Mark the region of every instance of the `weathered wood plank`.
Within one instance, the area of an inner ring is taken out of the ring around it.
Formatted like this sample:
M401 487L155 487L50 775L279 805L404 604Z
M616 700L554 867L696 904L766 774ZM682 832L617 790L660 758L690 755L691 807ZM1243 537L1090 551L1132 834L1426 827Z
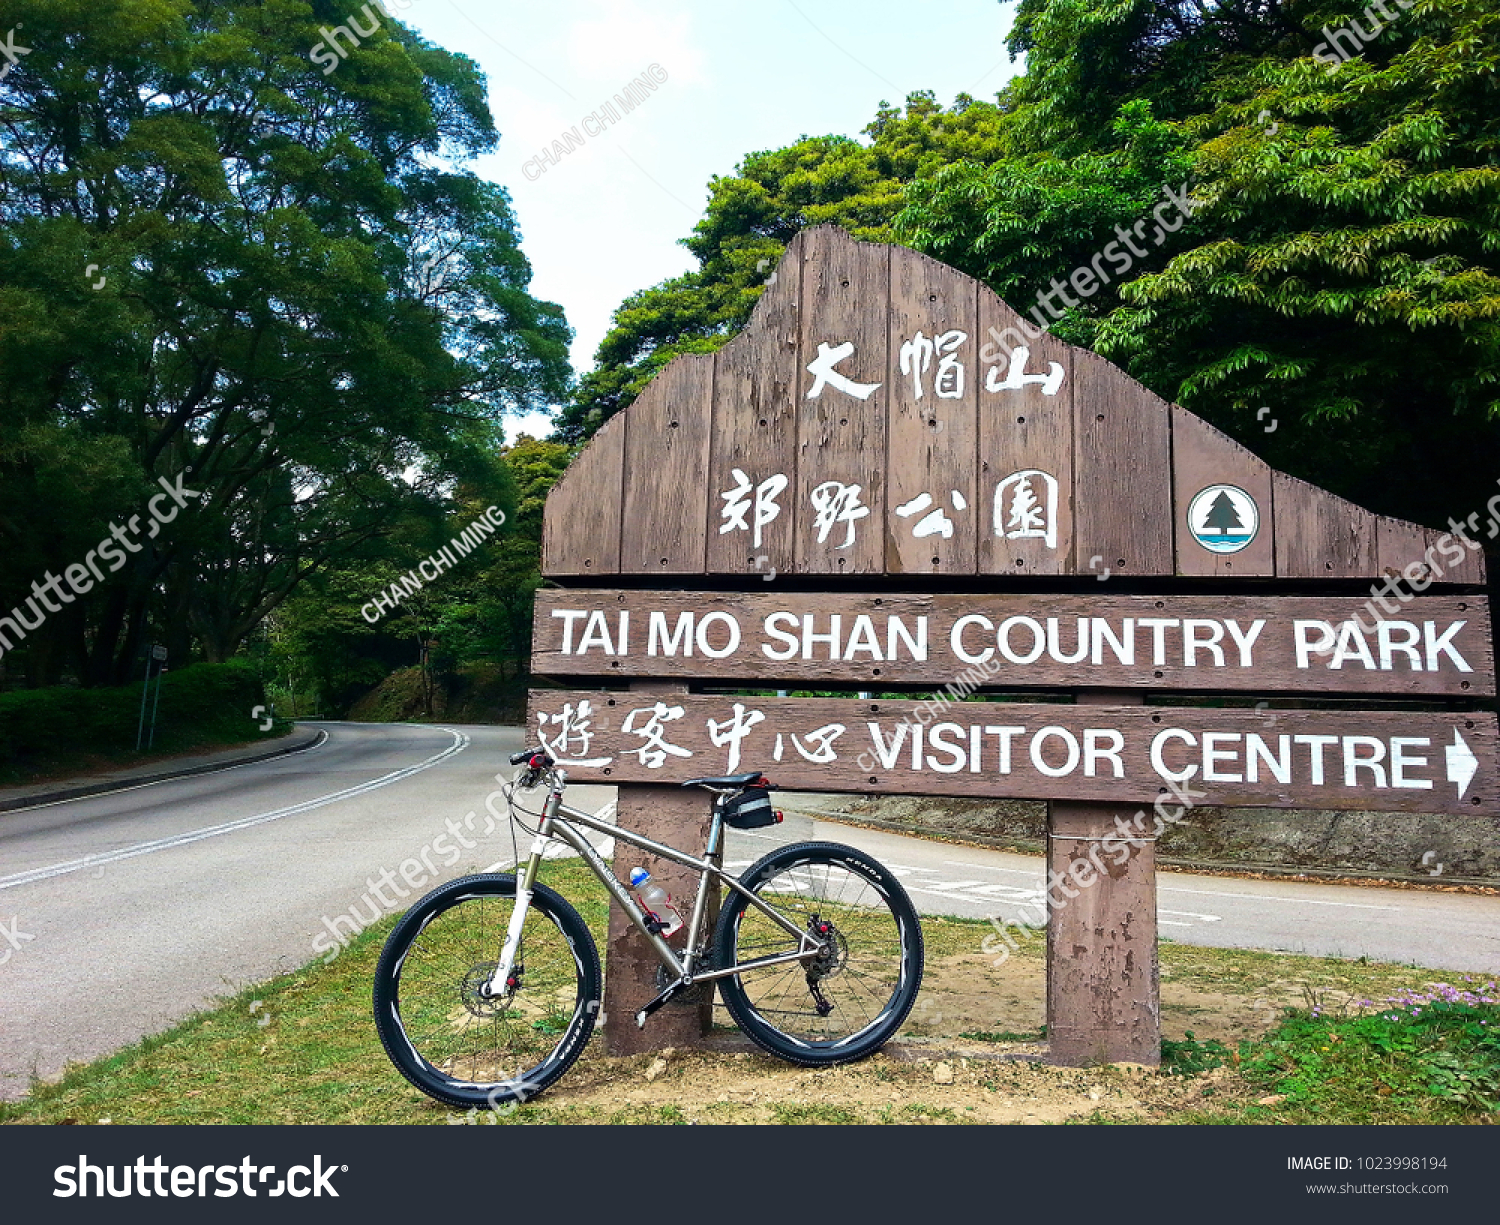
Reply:
M1268 465L1235 441L1175 404L1171 409L1176 573L1183 576L1222 577L1269 577L1275 574L1272 471ZM1222 502L1215 488L1229 485L1228 502ZM1254 509L1254 522L1249 521L1244 509L1246 499ZM1222 528L1205 526L1209 520L1226 523ZM1252 538L1241 544L1236 537L1249 533Z
M1463 534L1426 528L1412 523L1376 515L1377 574L1383 591L1389 592L1386 581L1400 592L1419 592L1434 584L1485 583L1485 566L1482 548L1469 546L1465 541L1473 541L1477 547L1483 539L1462 522Z
M1173 567L1169 405L1093 353L1077 349L1074 355L1075 482L1074 509L1076 528L1074 573L1101 573L1106 565L1115 576L1171 575Z
M636 1054L666 1045L697 1046L711 1027L712 1006L674 1007L657 1013L648 1032L635 1025L634 1014L660 992L656 979L660 963L654 950L617 905L610 902L605 963L611 968L604 985L603 1025L607 1050L613 1056ZM697 851L705 847L711 821L711 809L702 794L669 787L626 784L618 789L616 826L666 844ZM690 920L692 902L697 893L698 877L690 869L617 840L613 869L620 882L628 887L630 869L642 865L682 908L684 921ZM637 683L631 691L641 704L674 703L684 690L679 686ZM719 886L712 886L712 913L717 913Z
M1403 590L1422 590L1434 580L1434 569L1427 559L1427 550L1433 545L1433 534L1416 524L1383 516L1375 516L1377 577L1382 580L1389 579ZM1433 561L1438 560L1434 551Z
M538 591L534 627L533 667L538 675L821 682L880 687L926 683L1001 689L1035 687L1479 696L1496 692L1488 600L1471 596L1423 596L1405 604L1389 601L1390 613L1360 597L958 595L789 593L628 592L590 589Z
M1055 800L1048 803L1046 917L1048 1062L1072 1067L1129 1061L1157 1067L1161 1054L1155 841L1150 828L1104 855L1104 840L1135 819L1128 805ZM1117 704L1140 704L1140 694L1079 695L1082 703L1109 698Z
M704 573L709 506L708 467L715 357L695 354L677 358L651 382L629 408L630 427L626 437L623 470L623 507L621 529L621 572L629 574Z
M670 784L696 777L761 769L780 787L821 791L1082 800L1149 805L1172 790L1190 803L1225 806L1285 807L1499 815L1496 714L1489 712L1263 710L961 702L946 706L888 701L715 696L674 697L672 719L655 718L650 699L624 693L531 691L530 723L576 782Z
M1436 548L1435 557L1443 572L1439 582L1482 586L1487 584L1487 564L1482 545L1488 538L1489 524L1481 524L1482 531L1465 530L1464 537L1476 547L1471 547L1451 529L1430 529L1429 534Z
M1074 565L1074 350L1019 316L987 288L980 286L979 299L983 379L979 402L979 572L1013 576L1073 574Z
M624 412L606 422L549 493L544 516L542 573L549 578L591 575L614 575L620 573L620 531L624 445L629 425Z
M714 574L790 573L795 567L795 539L808 520L807 503L798 500L796 476L797 446L798 319L803 241L800 234L789 246L744 331L717 353L710 467L710 492L707 570ZM722 495L737 490L733 499Z
M800 518L796 541L796 572L822 574L876 574L884 572L884 533L888 506L885 483L890 370L888 312L890 247L857 243L836 227L822 226L803 232L801 332L797 389L797 499Z
M891 367L888 426L887 514L884 523L886 573L974 574L976 566L976 526L982 509L977 492L976 469L979 382L977 284L972 278L913 251L897 247L891 254L889 351Z
M1376 528L1373 514L1297 478L1276 471L1272 477L1275 521L1276 570L1278 578L1319 578L1374 577L1376 573Z

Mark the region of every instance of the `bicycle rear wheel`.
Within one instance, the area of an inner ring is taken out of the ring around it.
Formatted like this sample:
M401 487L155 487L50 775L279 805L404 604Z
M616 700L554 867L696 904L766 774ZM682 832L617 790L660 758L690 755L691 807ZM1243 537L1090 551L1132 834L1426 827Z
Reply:
M599 1010L601 977L596 945L581 917L560 895L538 883L527 914L510 990L503 996L484 999L479 990L494 971L515 905L516 881L513 875L482 875L459 879L431 892L414 905L391 932L376 968L373 996L375 1023L387 1055L405 1078L431 1097L453 1106L487 1108L530 1100L561 1077L584 1049Z
M918 915L897 879L873 858L853 848L831 843L801 843L775 850L747 870L740 883L794 926L824 945L824 952L804 960L757 966L756 960L797 952L800 942L740 893L728 891L715 934L715 968L739 967L739 973L719 980L722 999L741 1029L762 1048L790 1062L809 1066L841 1063L861 1058L879 1048L901 1025L915 1002L923 972L924 950Z

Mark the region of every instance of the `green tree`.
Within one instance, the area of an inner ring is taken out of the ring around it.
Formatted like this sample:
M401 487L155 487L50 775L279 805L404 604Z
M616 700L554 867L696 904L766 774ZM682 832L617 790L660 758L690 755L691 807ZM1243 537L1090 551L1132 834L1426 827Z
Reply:
M1243 526L1231 497L1226 491L1221 491L1210 508L1204 522L1204 528L1216 528L1220 535L1227 535L1230 529Z
M567 329L560 308L534 299L507 194L462 167L497 144L482 77L469 59L435 47L390 19L326 74L308 57L337 6L302 0L6 0L3 24L23 27L30 52L0 83L0 113L8 135L0 151L0 398L6 421L66 431L113 456L123 444L139 476L138 498L164 476L202 494L83 602L83 627L47 624L89 682L120 679L152 622L161 625L179 659L193 639L210 660L227 657L262 618L322 567L356 556L414 513L437 523L452 513L454 483L493 487L502 416L555 404L568 390ZM34 450L10 446L0 457L6 484L45 481ZM46 507L12 507L6 535L45 536ZM58 544L43 560L54 567L82 559ZM118 497L109 512L143 514L144 503Z

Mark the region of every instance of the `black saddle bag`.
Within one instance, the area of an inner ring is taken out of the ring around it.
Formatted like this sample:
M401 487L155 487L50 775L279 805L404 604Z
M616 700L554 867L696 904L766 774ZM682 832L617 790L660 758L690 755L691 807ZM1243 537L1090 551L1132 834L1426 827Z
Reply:
M725 823L739 829L751 829L765 827L778 823L781 818L772 805L769 791L764 788L752 787L724 800L720 810Z

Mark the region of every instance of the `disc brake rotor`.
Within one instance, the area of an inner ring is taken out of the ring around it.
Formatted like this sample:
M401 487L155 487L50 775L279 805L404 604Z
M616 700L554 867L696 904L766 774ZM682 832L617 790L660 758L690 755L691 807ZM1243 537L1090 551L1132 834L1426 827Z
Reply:
M513 971L506 991L500 995L487 997L481 992L495 971L495 963L478 963L467 972L460 987L460 997L465 1009L474 1016L483 1018L498 1015L508 1010L520 986L524 968L518 964Z

